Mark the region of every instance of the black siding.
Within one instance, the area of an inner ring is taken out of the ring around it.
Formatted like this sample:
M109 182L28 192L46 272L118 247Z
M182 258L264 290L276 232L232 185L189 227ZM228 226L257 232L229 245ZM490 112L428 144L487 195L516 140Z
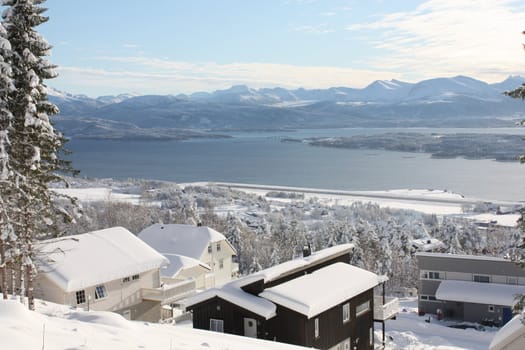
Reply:
M305 316L294 311L279 305L277 307L277 316L268 321L268 331L270 335L274 335L275 338L269 338L282 342L320 349L328 349L340 343L347 338L351 338L352 349L355 344L358 350L365 350L373 349L373 345L370 347L369 338L370 330L373 326L373 290L369 290L332 308L308 320ZM366 313L356 317L355 308L358 305L368 300L370 301L370 310ZM350 303L350 321L343 323L343 304ZM319 338L315 339L315 318L319 318Z
M217 297L195 305L190 308L193 314L193 328L209 330L210 319L219 319L223 320L224 332L229 334L244 335L244 318L254 318L257 322L257 337L264 339L271 339L265 330L265 324L266 320L262 317L250 311Z

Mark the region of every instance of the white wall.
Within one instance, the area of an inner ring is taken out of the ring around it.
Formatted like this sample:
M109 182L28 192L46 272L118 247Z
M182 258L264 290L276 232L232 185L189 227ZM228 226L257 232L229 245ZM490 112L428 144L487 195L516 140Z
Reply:
M37 284L35 290L35 296L52 302L74 306L87 309L88 305L87 299L89 298L89 309L101 311L114 311L135 305L142 302L141 293L141 288L156 288L160 286L159 270L155 269L139 274L139 280L134 280L130 277L130 282L123 282L122 278L104 283L96 284L105 286L107 296L100 299L95 299L95 285L84 288L86 298L86 302L77 306L76 297L76 291L66 293L56 285L44 274L39 274L37 278Z
M238 266L231 261L234 253L230 245L224 240L211 244L211 252L210 254L207 249L200 260L207 264L211 267L214 277L213 286L219 286L232 280L232 274L236 272ZM221 265L221 259L222 261L222 268Z

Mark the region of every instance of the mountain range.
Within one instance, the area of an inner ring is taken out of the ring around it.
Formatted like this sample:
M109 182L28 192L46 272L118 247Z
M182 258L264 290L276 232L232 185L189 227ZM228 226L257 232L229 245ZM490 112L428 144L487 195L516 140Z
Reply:
M83 95L72 95L49 88L49 100L57 105L61 112L54 118L56 126L69 137L88 138L189 138L235 130L269 130L303 128L369 127L461 127L510 126L525 116L525 103L505 96L503 92L514 89L525 82L525 78L514 75L499 83L491 84L465 76L457 76L450 78L436 78L414 83L403 82L398 80L378 80L362 89L339 87L323 89L303 89L267 88L255 89L242 85L212 92L199 92L188 95L142 95L126 94L93 98Z

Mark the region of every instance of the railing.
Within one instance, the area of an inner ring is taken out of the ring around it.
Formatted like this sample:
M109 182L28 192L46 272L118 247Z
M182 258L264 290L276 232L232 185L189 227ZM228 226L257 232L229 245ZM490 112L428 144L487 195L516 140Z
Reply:
M195 280L186 280L173 284L166 284L161 287L157 288L145 288L141 289L141 295L142 299L155 301L159 301L163 304L168 304L185 297L188 296L194 292L196 288Z
M399 302L398 298L390 297L385 297L385 304L383 304L383 296L374 296L374 320L383 321L395 317L398 312L399 308Z

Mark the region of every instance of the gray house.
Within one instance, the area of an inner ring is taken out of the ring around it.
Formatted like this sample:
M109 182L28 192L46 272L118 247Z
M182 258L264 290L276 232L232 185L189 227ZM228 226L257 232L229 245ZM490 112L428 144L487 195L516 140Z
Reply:
M512 318L512 308L518 294L525 294L525 271L512 261L501 258L493 257L420 252L416 254L419 272L419 283L418 288L419 294L418 307L420 313L442 314L445 318L499 326L504 325Z

